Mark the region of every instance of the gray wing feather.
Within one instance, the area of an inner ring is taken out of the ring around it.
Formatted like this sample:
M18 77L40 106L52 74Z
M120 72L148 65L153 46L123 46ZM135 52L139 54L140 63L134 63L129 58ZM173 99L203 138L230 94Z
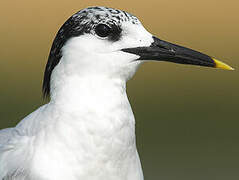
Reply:
M24 171L20 172L22 171L16 171L11 174L9 174L2 178L4 179L1 180L30 180L26 173Z
M0 130L0 180L31 180L35 178L29 178L29 158L31 155L31 150L28 144L31 140L37 130L39 122L43 117L38 115L41 114L45 106L44 105L29 115L20 122L17 126L13 128L9 128Z
M8 129L4 129L0 130L0 157L2 153L3 154L6 150L4 145L7 145L10 140L16 133L14 130L16 129L14 128L6 128ZM27 173L22 169L18 169L12 172L11 171L5 175L2 179L0 177L0 180L30 180L27 177Z
M12 136L12 134L13 136L12 131L14 128L6 128L8 129L4 129L0 130L0 145L2 145L6 143Z
M0 174L0 180L30 180L29 175L25 169L22 167L24 167L22 158L24 158L24 154L22 153L21 152L17 158L15 154L10 154L9 159L8 157L9 165L9 169L7 170L4 168L3 172L0 166L0 173L5 173L4 174L2 178L1 177L2 174ZM2 162L1 158L4 157L5 153L8 154L8 151L11 151L13 147L11 146L11 142L12 138L16 137L16 134L18 134L18 130L17 132L16 128L6 128L8 129L4 129L0 130L0 162ZM14 167L16 163L20 163L18 167ZM6 161L3 161L5 165ZM15 163L13 162L16 161Z

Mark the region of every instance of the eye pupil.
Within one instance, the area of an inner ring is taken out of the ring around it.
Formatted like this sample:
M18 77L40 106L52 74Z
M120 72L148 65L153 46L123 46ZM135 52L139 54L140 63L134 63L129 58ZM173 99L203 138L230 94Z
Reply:
M101 37L106 37L110 34L111 30L110 27L104 24L100 24L96 26L95 31L96 34Z

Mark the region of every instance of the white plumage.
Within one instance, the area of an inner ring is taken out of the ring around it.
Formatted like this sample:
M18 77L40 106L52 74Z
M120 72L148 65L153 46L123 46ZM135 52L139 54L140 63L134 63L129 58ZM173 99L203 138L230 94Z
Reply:
M126 93L126 82L133 76L140 64L149 59L158 60L167 60L171 62L232 69L227 65L204 54L159 39L153 36L144 28L136 17L123 11L102 7L92 7L80 11L69 18L58 32L52 46L44 76L43 90L45 96L50 95L51 99L49 103L39 108L24 119L14 128L5 129L0 131L0 180L143 180L143 176L140 161L136 147L135 130L135 120Z
M21 121L15 128L0 131L0 179L27 180L84 180L139 180L143 178L140 162L136 148L135 135L135 121L126 93L126 82L135 72L140 62L131 62L139 56L119 51L124 47L149 46L153 40L151 34L146 31L140 24L133 24L126 21L122 26L124 34L119 41L115 42L105 41L91 34L85 34L69 39L62 49L62 56L60 62L54 69L51 76L51 102L41 107Z

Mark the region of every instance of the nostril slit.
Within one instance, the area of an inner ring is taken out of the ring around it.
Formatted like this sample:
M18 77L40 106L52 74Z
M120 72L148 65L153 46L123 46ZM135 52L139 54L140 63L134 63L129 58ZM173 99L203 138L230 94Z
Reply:
M176 51L174 49L170 49L169 51L175 53Z
M158 47L164 49L168 50L169 49L164 46L158 45Z

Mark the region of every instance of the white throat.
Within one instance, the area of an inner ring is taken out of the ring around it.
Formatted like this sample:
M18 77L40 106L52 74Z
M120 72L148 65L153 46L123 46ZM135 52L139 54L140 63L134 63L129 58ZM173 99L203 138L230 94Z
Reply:
M101 171L103 179L110 179L117 175L119 179L141 179L138 177L142 177L141 170L141 166L139 161L136 147L135 132L135 120L126 93L126 81L119 79L112 79L102 76L81 77L75 76L64 76L64 78L58 81L56 87L52 89L52 97L50 104L54 106L57 111L59 118L55 124L57 130L62 135L59 137L65 137L61 139L69 148L70 154L80 161L78 165L84 167L90 168L89 171L95 172L95 169L99 167L104 167L105 169ZM81 164L88 161L89 165ZM80 175L79 177L84 177L84 175Z
M126 92L126 81L133 76L141 62L135 60L138 56L118 51L110 51L100 52L96 49L91 51L83 45L85 40L89 41L93 37L86 35L76 38L72 38L64 47L62 51L62 57L59 63L54 69L51 76L51 100L48 107L51 108L53 129L47 132L49 139L47 145L44 141L43 147L50 146L49 149L54 149L50 147L56 142L58 142L57 146L64 147L61 151L55 153L52 155L59 153L59 157L55 157L55 159L61 159L64 163L63 170L68 164L68 167L75 167L82 170L81 172L77 171L74 172L76 179L87 179L89 172L94 174L92 179L119 180L138 180L143 178L140 162L136 148L135 127L135 120ZM52 163L58 164L57 160ZM95 45L98 43L91 43Z

